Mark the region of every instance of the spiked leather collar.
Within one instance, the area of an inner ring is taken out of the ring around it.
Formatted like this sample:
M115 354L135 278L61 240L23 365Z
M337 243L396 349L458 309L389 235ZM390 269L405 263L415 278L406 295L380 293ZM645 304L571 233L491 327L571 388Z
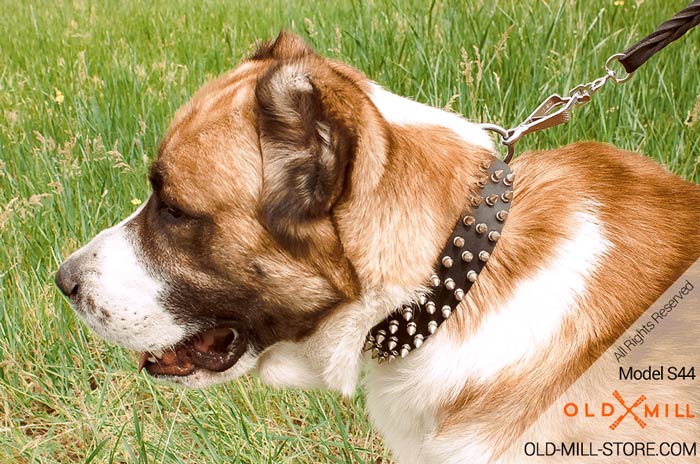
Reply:
M514 175L504 161L494 157L490 163L484 166L487 175L479 182L480 191L461 215L447 243L441 252L435 270L429 281L430 292L419 294L418 300L398 308L384 320L372 328L367 336L364 349L372 352L372 356L381 362L407 356L411 351L420 347L451 315L475 282L480 272L486 265L499 239L506 220L513 195Z

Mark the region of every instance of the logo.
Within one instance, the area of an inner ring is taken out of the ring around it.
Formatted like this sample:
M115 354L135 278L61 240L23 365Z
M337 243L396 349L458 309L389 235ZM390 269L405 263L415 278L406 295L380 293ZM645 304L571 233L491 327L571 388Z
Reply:
M617 401L602 402L598 404L586 402L582 404L571 402L565 404L563 409L564 415L571 418L580 417L585 419L600 418L610 418L615 420L609 426L610 430L615 430L624 422L629 422L628 418L634 421L641 429L645 429L651 420L663 420L697 419L690 404L686 403L653 403L649 401L647 396L643 394L638 397L632 402L628 402L618 390L613 390L612 397Z
M625 413L619 416L610 426L610 430L615 430L619 425L627 416L631 414L634 419L637 423L643 430L647 425L633 410L647 400L646 395L642 395L629 407L626 405L624 400L620 393L616 389L612 394L625 409Z

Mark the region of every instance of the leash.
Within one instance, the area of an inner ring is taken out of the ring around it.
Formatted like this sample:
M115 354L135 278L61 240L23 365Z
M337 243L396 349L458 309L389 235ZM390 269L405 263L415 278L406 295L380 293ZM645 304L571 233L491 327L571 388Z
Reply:
M503 160L506 164L510 162L515 151L515 144L525 135L566 123L571 119L570 111L576 107L582 106L590 102L593 95L597 92L610 80L617 85L627 82L638 68L655 54L672 42L683 36L686 32L700 23L700 0L695 0L667 21L661 24L654 32L623 52L614 54L607 59L605 65L605 75L585 84L580 84L569 91L567 96L563 97L555 93L542 102L528 118L516 127L507 130L496 124L480 124L481 129L494 132L499 135L501 144L507 148L507 152ZM612 67L618 62L625 70L619 74Z

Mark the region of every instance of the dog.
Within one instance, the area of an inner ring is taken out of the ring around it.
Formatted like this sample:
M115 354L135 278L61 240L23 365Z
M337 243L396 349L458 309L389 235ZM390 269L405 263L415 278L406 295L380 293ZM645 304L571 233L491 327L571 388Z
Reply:
M348 65L321 57L296 35L283 31L233 70L204 85L174 116L149 173L153 194L130 217L99 234L62 263L55 279L81 319L100 337L141 354L138 365L154 377L193 388L203 388L255 372L265 383L275 387L326 388L353 395L363 372L370 418L400 463L522 462L508 447L700 255L700 188L669 173L643 156L598 143L578 143L554 150L521 154L510 165L515 178L509 214L496 247L474 285L435 333L407 356L379 364L362 350L370 330L398 308L415 302L426 293L441 250L465 208L478 191L484 167L496 152L488 133L459 116L394 95ZM556 418L545 429L552 433L571 429Z

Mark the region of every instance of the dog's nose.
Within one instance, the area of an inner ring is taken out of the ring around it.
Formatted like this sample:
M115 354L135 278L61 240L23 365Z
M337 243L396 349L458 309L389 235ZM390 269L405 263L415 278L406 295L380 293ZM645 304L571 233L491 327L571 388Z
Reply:
M65 296L70 297L76 293L78 289L78 282L72 269L70 261L69 259L60 266L55 278L56 284Z

